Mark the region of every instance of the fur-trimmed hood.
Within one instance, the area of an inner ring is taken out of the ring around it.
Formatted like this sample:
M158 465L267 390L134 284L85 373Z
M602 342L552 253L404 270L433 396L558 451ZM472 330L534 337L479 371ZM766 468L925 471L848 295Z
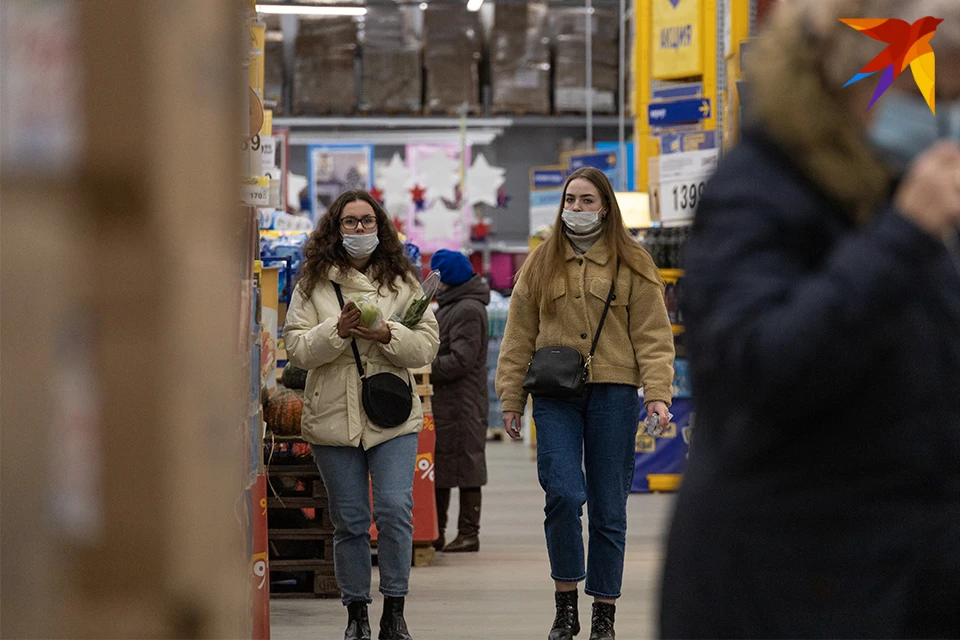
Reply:
M798 169L846 212L860 222L867 220L888 195L892 176L870 147L863 126L850 111L849 97L830 87L824 73L825 44L822 26L804 19L802 13L790 11L794 15L780 15L766 28L749 54L747 65L748 92L745 129L759 132L784 152ZM824 13L837 6L851 3L824 1Z

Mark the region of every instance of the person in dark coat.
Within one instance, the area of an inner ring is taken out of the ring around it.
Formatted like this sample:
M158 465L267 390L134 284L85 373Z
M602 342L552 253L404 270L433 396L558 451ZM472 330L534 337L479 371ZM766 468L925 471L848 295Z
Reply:
M950 0L795 0L782 4L774 21L752 47L746 99L750 119L738 147L725 155L704 193L686 253L684 312L696 411L693 445L667 544L660 604L660 635L664 638L960 638L960 258L956 250L960 216L960 144L942 139L960 136L960 2ZM932 41L937 63L935 116L917 90L911 73L904 73L868 112L878 77L843 87L881 48L876 41L840 22L839 18L900 18L909 23L928 15L944 19Z
M440 326L440 350L433 364L431 379L434 389L433 405L436 433L435 467L436 491L440 537L435 546L446 552L478 552L481 505L481 488L487 481L485 449L488 420L488 383L487 378L488 318L486 308L490 301L490 288L480 275L475 275L468 259L459 252L440 250L431 258L431 269L440 270L441 287L438 299L437 320ZM457 538L445 547L445 533L451 490L458 487L460 491L460 508Z

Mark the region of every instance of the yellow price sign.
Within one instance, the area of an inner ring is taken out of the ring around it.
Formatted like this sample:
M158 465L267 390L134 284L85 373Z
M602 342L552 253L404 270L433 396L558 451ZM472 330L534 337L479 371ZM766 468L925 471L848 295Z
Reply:
M703 55L702 0L653 0L651 49L652 63L652 77L658 80L675 79L703 75Z

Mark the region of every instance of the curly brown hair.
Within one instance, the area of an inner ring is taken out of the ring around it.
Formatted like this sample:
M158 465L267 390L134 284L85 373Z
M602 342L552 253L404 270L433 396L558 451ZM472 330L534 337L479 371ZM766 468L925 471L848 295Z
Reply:
M377 217L379 245L372 255L365 271L371 280L381 287L385 286L393 293L400 291L395 282L399 279L407 279L412 282L417 282L416 270L406 255L395 227L382 207L370 194L362 190L351 190L343 193L333 202L304 246L304 259L300 269L298 285L305 296L309 297L318 284L327 279L331 267L337 267L345 271L353 268L349 256L343 247L340 220L345 207L349 202L362 201L370 205Z

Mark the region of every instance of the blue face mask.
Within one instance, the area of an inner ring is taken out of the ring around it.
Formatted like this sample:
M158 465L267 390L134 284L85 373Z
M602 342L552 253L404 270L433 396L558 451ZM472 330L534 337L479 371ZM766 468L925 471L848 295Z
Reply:
M874 108L878 110L869 128L868 134L871 143L882 159L898 173L905 173L916 157L932 146L940 139L949 138L960 140L960 102L948 103L938 101L936 117L932 114L924 100L919 97L891 92L880 100Z

